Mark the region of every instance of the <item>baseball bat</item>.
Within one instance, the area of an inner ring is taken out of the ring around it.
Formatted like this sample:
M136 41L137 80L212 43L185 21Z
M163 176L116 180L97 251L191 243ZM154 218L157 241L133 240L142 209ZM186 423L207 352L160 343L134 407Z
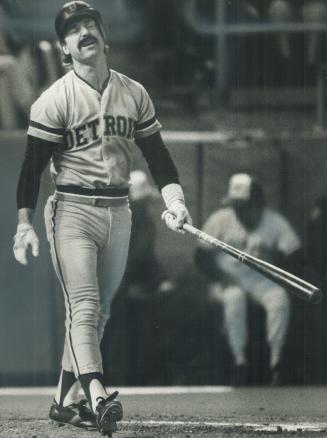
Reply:
M204 232L189 224L185 223L182 228L204 242L208 243L210 245L220 249L251 268L285 288L305 301L315 304L319 303L322 298L322 293L320 289L308 282L276 266L237 249L234 247Z

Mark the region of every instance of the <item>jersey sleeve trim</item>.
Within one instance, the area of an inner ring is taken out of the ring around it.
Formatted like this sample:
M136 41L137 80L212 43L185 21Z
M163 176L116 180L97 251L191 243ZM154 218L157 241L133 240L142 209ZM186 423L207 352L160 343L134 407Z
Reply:
M140 138L148 136L160 130L162 126L156 118L155 115L154 117L145 122L140 124L136 124L135 137L136 138Z
M63 143L63 137L65 133L65 129L61 128L53 128L49 127L37 122L31 121L30 122L27 134L32 136L49 141L59 143Z
M150 126L156 122L156 118L155 116L153 117L147 121L139 124L136 124L136 130L139 131L137 130L142 130Z
M52 128L37 122L35 122L31 120L30 122L30 126L43 130L50 133L60 135L64 135L65 133L65 129L61 128Z

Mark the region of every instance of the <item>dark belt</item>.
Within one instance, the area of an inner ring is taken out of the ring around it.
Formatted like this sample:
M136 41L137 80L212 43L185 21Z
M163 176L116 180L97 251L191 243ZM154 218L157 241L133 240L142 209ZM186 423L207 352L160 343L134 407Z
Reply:
M79 195L97 197L122 197L127 196L129 192L128 188L109 187L103 188L86 188L78 186L70 185L57 185L56 188L57 192L59 192Z
M103 189L89 189L77 186L66 186L58 185L54 194L54 199L61 201L65 201L102 207L116 207L128 205L128 188L120 188L110 187Z

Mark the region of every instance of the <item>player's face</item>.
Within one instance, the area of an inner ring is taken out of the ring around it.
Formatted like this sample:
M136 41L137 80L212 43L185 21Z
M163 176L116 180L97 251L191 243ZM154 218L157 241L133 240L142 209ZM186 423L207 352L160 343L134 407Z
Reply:
M100 53L104 54L104 42L103 37L96 22L91 18L82 18L71 23L68 29L62 46L63 50L66 55L71 55L74 61L85 62L95 57Z

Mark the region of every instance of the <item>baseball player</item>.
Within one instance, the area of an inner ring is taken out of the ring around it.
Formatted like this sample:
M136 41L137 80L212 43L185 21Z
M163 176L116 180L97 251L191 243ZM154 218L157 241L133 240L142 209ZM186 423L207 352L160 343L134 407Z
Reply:
M235 384L247 384L247 362L246 353L247 339L246 302L248 296L264 308L266 315L266 332L270 349L270 363L272 383L276 384L280 383L281 352L284 345L289 321L290 307L288 295L284 289L247 266L223 252L201 244L197 253L197 260L200 268L209 275L209 296L213 301L217 301L223 305L226 333L228 341L235 363ZM290 267L290 261L300 248L300 240L286 219L276 212L266 207L264 197L262 185L255 178L248 174L239 173L232 176L229 183L228 192L223 207L214 212L207 220L203 227L205 232L245 252L274 264Z
M117 391L108 396L104 386L102 362L99 345L110 314L110 306L123 276L128 252L131 224L131 215L128 203L129 177L132 164L132 151L136 144L141 150L168 209L174 215L165 222L169 228L178 231L185 222L191 222L176 168L160 135L161 126L157 119L152 101L143 86L108 66L107 47L100 13L85 1L71 1L62 7L55 18L55 28L66 63L71 63L72 69L40 95L31 108L26 151L17 187L18 226L14 241L14 255L18 262L27 265L27 250L31 248L33 256L39 256L39 241L32 222L38 196L41 174L49 162L55 190L45 206L45 221L53 264L64 294L66 314L66 333L59 384L49 415L52 420L85 428L96 428L104 435L110 436L117 428L116 422L123 417L122 405L117 399ZM85 393L89 407L78 398L79 383Z

